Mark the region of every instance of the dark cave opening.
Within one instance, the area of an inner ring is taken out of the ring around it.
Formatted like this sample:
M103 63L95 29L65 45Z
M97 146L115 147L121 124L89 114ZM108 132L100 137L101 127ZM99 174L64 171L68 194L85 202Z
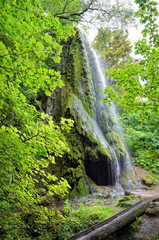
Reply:
M116 182L115 172L114 171L113 162L111 161L103 161L103 160L96 162L91 161L87 160L89 161L85 161L85 165L86 173L98 186L114 186Z

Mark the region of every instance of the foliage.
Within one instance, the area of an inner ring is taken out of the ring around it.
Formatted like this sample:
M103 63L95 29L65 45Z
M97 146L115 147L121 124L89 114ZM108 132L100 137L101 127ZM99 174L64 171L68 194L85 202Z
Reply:
M13 212L8 212L6 216L6 212L1 212L0 219L1 223L0 234L0 239L8 240L17 239L32 239L43 240L56 239L61 240L66 239L71 236L100 221L105 219L115 214L115 210L107 207L103 206L96 205L96 206L87 207L82 204L75 210L71 207L69 201L67 200L64 205L63 211L60 211L53 209L42 208L40 207L33 208L24 212L15 213Z
M66 0L59 0L58 2L55 0L41 0L43 6L45 11L47 12L47 11L51 12L54 16L59 18L62 23L67 24L72 24L72 22L76 22L79 23L79 22L87 28L89 23L90 24L98 22L100 26L104 21L110 24L110 23L118 27L118 25L124 27L133 22L134 20L134 14L133 9L130 2L129 3L125 5L122 0L118 1L114 1L114 2L110 4L110 1L90 0L85 1L83 0L72 0L74 1ZM118 22L116 21L118 18Z
M64 137L59 126L55 126L50 118L48 118L48 125L44 124L42 121L37 124L30 126L26 125L25 132L20 131L14 127L2 127L0 131L1 143L1 164L3 164L3 167L0 171L1 178L0 182L1 184L1 188L0 192L2 197L7 200L13 202L17 205L32 205L35 201L40 202L47 196L53 196L54 194L63 195L66 193L69 186L66 180L62 179L55 186L53 183L57 182L58 178L45 171L48 167L50 163L54 164L56 156L62 156L65 151L69 151ZM36 199L40 193L41 191L43 196L44 197ZM37 184L38 188L34 189ZM64 124L62 124L62 128L64 128Z
M1 214L0 217L1 226L0 227L0 239L7 240L12 240L17 239L24 240L28 240L30 239L27 233L25 227L26 229L25 223L23 222L21 217L19 213L14 213L8 212L7 215L5 211L5 215Z
M113 94L109 99L105 98L105 102L109 102L109 101L114 99L116 103L122 106L126 111L130 113L140 109L144 112L142 114L146 119L150 109L154 111L158 111L159 88L158 87L159 61L159 49L158 51L159 39L158 26L157 21L159 14L157 7L158 3L156 1L146 0L147 1L139 0L135 0L139 5L139 9L135 16L140 17L140 21L144 26L142 33L142 39L137 42L135 46L135 53L141 55L142 59L138 63L134 62L127 65L122 68L115 71L111 71L111 75L117 82L117 86L124 87L124 95L122 98L118 97L114 98ZM107 90L105 90L106 95L109 91L109 88L107 92Z
M57 217L57 212L53 209L49 210L46 208L34 208L30 210L17 213L13 212L7 212L7 216L6 212L1 214L0 221L1 221L0 236L3 238L0 238L5 240L22 239L44 239L42 240L52 239L51 236L51 230L54 222Z
M110 29L101 27L99 30L98 34L95 39L93 45L94 48L96 48L103 58L106 63L108 69L109 68L118 68L124 65L129 62L130 58L131 46L132 48L130 41L127 39L128 35L122 30L115 30L111 31Z
M0 32L0 70L1 74L0 87L0 107L1 111L0 120L0 181L1 188L0 193L2 199L19 207L25 207L34 203L41 203L46 197L56 195L64 195L67 193L69 186L66 180L57 178L56 176L49 173L48 169L51 164L54 164L57 157L62 157L64 153L69 151L64 135L64 131L68 131L73 124L71 120L62 119L60 126L55 126L51 118L43 113L39 113L38 109L42 111L42 108L37 100L39 93L43 91L48 97L57 86L62 87L63 83L60 77L60 73L54 69L49 69L46 63L48 58L53 60L54 64L59 63L62 49L59 41L65 40L75 31L69 26L65 26L60 23L59 19L48 13L45 15L39 2L30 0L18 1L13 1L4 1L0 3L1 8L0 19L1 23Z
M143 112L139 111L138 112L131 115L126 115L122 120L123 126L125 130L125 139L131 149L132 161L137 165L143 166L144 167L148 170L150 170L157 173L159 170L159 160L158 162L159 154L159 135L158 120L159 122L158 114L153 112L149 111L149 115L150 119L145 121L141 120L140 114Z
M142 39L135 44L135 53L140 55L142 59L132 63L132 62L116 70L110 69L110 74L116 84L114 89L109 86L103 91L106 95L104 102L109 104L113 101L117 105L121 106L122 112L123 110L127 113L123 117L123 126L125 129L125 138L131 148L132 159L135 164L143 166L147 169L157 173L159 169L159 164L158 157L159 153L158 148L158 114L159 84L158 80L159 68L159 51L158 47L159 43L159 36L157 23L159 14L156 1L146 0L147 1L139 0L135 0L139 5L139 9L135 16L140 17L140 22L143 24L144 28L142 32Z
M68 201L66 201L65 204L64 209L64 213L63 211L64 216L59 223L55 223L55 227L53 229L53 236L55 233L56 239L63 240L61 239L66 239L71 236L74 235L79 232L107 218L108 218L114 214L115 214L115 210L109 208L105 206L92 206L88 207L81 204L77 210L72 209Z
M44 11L49 12L54 16L59 18L65 25L72 24L71 22L73 21L76 22L80 21L80 12L82 12L86 7L87 9L87 4L83 1L75 0L71 1L67 0L62 0L58 1L54 0L41 0ZM89 7L89 4L88 5Z

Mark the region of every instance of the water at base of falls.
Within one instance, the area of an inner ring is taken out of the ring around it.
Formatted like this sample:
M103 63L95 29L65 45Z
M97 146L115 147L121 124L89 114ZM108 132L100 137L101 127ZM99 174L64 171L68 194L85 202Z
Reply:
M123 171L120 160L117 155L116 145L113 142L109 144L105 136L104 136L100 119L101 112L106 111L106 114L112 114L115 122L116 122L116 115L115 108L113 105L110 107L106 105L103 105L101 101L104 97L104 89L107 85L107 80L105 76L104 72L101 66L101 58L97 55L95 51L91 46L86 34L83 29L80 28L83 44L87 61L87 65L90 77L93 85L92 89L94 89L96 99L96 103L93 102L94 106L94 117L91 117L86 111L82 111L82 115L83 123L82 128L85 133L89 128L93 134L95 139L97 140L99 139L103 147L109 151L112 157L113 158L106 161L104 160L94 162L90 160L85 160L85 166L87 175L99 186L114 186L119 192L121 188L120 179ZM129 157L125 149L125 155L123 161L126 161L125 167L126 166L125 170L129 173L130 169L132 168L130 162ZM80 108L80 104L82 105L82 100L79 104L75 99L75 105L74 111L80 111L81 107ZM127 178L127 184L129 189L133 184L131 178ZM86 124L88 119L91 125ZM114 123L108 123L112 127Z

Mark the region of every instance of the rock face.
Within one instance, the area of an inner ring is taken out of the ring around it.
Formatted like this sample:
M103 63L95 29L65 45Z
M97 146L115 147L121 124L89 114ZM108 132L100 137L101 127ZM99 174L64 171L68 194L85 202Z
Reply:
M65 86L61 89L57 88L55 92L49 97L44 105L47 113L52 116L55 122L58 123L61 117L70 118L74 120L74 127L69 135L66 132L66 136L70 149L70 153L62 159L59 159L53 171L59 172L59 177L65 177L72 187L71 197L75 197L77 195L84 195L93 189L98 189L97 185L114 185L118 182L121 181L125 187L128 180L128 164L125 160L126 152L121 141L119 136L116 131L116 123L112 107L102 104L101 99L104 97L103 94L104 87L100 76L99 67L86 39L82 40L81 35L77 30L76 36L72 38L64 45L61 64L58 67L61 73Z

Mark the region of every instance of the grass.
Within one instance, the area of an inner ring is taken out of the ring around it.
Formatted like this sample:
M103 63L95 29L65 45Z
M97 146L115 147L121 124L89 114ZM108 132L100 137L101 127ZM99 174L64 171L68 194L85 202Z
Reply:
M69 238L69 237L78 233L97 223L102 221L110 217L115 214L118 211L116 210L106 206L102 206L96 202L92 203L95 205L89 206L85 206L84 204L80 204L79 208L74 209L70 207L69 201L66 200L63 211L63 218L57 230L58 234L57 235L60 240Z
M90 206L86 206L82 205L76 210L75 215L79 216L77 215L80 213L85 214L85 216L96 216L98 219L98 221L102 221L114 215L115 213L116 215L117 210L111 208L106 206L102 206L97 204L98 205Z

